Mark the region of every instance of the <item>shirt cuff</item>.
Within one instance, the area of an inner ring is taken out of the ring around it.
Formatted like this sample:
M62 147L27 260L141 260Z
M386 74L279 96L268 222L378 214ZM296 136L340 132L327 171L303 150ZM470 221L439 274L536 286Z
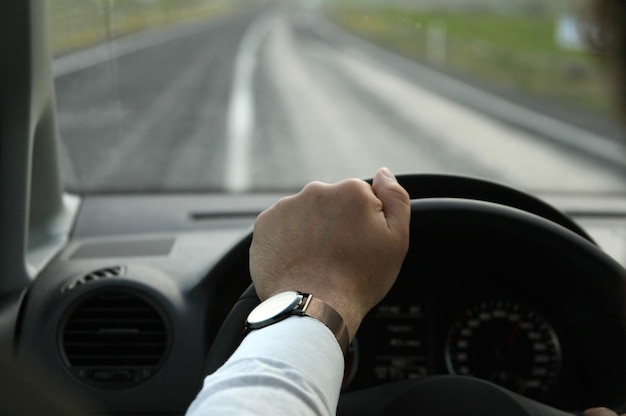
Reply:
M293 316L269 326L251 331L244 339L239 347L221 368L205 378L204 387L188 410L187 415L215 414L234 415L256 415L260 414L291 415L298 414L335 415L344 372L344 357L338 342L332 332L322 322L310 317Z
M314 380L319 380L325 385L335 386L337 401L343 378L344 366L344 356L337 340L331 330L324 324L316 319L305 316L291 316L281 321L260 329L253 330L245 337L240 346L230 359L259 358L268 358L282 361L308 375Z

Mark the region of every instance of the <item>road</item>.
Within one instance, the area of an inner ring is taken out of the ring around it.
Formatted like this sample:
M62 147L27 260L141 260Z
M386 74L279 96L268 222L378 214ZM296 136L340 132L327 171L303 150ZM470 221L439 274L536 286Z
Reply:
M379 166L387 166L395 172L443 172L485 177L537 192L587 191L626 192L623 147L613 140L525 108L373 46L335 27L316 8L301 8L259 10L205 23L145 32L55 60L63 173L70 190L119 192L123 191L222 190L232 191L296 189L309 180L335 181L347 177L370 177Z

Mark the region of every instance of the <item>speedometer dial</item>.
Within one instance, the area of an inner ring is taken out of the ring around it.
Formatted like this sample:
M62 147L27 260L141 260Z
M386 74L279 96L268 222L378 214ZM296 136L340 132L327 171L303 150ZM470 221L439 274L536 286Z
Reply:
M544 317L526 306L514 301L485 301L467 309L457 316L452 325L445 346L445 357L448 371L453 374L472 376L491 381L518 393L535 398L542 398L551 390L559 375L562 358L558 339L552 327Z

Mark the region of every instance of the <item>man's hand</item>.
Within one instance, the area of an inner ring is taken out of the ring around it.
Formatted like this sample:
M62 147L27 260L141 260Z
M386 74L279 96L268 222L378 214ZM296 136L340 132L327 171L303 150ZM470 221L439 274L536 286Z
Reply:
M250 255L250 271L258 296L263 300L282 291L293 290L309 293L334 307L343 318L352 339L365 314L386 296L394 283L408 249L410 208L409 196L389 171L384 168L377 172L371 186L362 180L351 179L332 185L315 182L308 185L298 194L281 200L260 215L256 221Z

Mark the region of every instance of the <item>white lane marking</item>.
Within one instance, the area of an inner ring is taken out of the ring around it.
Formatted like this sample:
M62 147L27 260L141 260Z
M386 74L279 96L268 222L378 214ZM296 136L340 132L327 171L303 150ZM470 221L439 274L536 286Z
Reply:
M143 31L137 34L130 35L110 41L54 59L53 64L53 73L55 77L60 77L96 66L112 60L178 39L195 35L220 25L224 21L212 21L189 25L166 28L156 28Z
M561 143L578 148L587 154L591 154L620 165L624 165L625 151L622 144L583 129L549 117L493 95L463 82L431 69L405 57L396 54L374 44L366 41L340 28L318 13L316 24L311 26L318 36L342 39L371 53L358 53L358 57L373 63L371 52L379 56L384 56L384 62L394 62L404 67L412 67L432 80L433 84L445 85L450 90L454 90L457 95L471 97L471 101L477 104L477 108L483 108L491 114L518 125L523 126ZM346 52L355 52L356 48L348 48Z
M277 17L274 12L268 12L255 20L247 30L240 43L235 63L235 69L230 97L228 113L225 186L229 190L235 192L241 192L250 188L250 146L254 124L255 115L253 87L253 79L258 60L258 53L262 43L268 33L271 29Z

